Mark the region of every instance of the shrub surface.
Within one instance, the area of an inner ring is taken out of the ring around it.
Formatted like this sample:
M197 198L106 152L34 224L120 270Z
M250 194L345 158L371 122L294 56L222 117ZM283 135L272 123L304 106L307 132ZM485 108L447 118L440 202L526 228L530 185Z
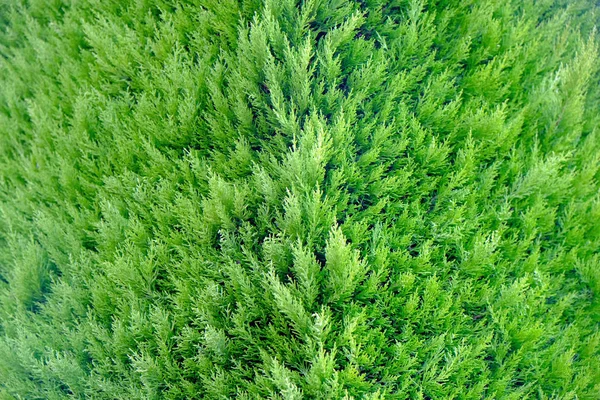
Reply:
M600 385L600 77L598 69L598 5L590 0L305 0L189 0L11 0L0 3L0 399L226 399L524 399L599 399Z

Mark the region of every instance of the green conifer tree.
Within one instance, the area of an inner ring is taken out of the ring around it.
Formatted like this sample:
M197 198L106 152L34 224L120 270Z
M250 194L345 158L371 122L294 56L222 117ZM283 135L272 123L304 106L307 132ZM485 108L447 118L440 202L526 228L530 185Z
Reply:
M48 0L16 0L0 3L0 399L522 399L598 399L600 387L600 73L597 66L599 6L588 0L175 0Z

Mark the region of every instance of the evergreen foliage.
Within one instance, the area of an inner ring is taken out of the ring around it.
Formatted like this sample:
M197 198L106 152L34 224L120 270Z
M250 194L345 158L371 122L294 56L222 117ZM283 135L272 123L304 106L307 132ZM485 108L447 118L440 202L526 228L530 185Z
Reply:
M598 5L590 0L101 0L12 0L0 4L0 399L225 399L522 399L599 399L600 393L600 72L598 68Z

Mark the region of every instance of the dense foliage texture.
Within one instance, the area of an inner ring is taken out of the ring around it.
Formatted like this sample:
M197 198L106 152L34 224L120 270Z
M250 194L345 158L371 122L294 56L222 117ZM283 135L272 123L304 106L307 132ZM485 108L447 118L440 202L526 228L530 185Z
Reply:
M598 68L598 6L592 0L303 0L190 0L10 0L0 5L0 399L227 399L523 399L599 399L600 393L600 79Z

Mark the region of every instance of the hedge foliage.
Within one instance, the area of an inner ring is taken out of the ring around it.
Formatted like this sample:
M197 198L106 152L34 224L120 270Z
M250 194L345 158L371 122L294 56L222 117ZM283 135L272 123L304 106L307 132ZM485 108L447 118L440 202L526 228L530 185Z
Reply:
M0 393L1 399L453 399L599 399L600 385L600 76L598 68L598 4L590 0L31 0L5 0L0 5Z

